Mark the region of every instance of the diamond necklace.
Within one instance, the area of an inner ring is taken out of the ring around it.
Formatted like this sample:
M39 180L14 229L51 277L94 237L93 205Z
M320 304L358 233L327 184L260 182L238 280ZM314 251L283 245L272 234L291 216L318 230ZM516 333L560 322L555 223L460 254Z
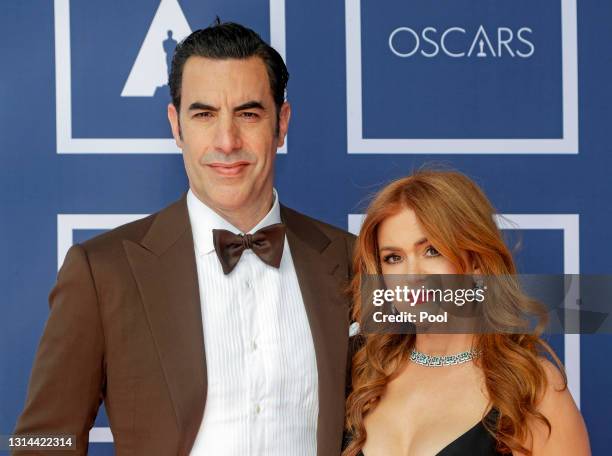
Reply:
M410 360L415 363L423 366L432 367L441 367L462 364L471 361L481 355L481 351L475 349L458 353L453 355L437 356L430 355L420 352L413 348L410 355Z

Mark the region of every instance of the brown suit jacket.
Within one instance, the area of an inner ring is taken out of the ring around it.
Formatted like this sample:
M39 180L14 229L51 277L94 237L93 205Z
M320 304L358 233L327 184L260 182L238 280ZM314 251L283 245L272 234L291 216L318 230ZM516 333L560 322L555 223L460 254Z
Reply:
M65 454L87 454L88 434L94 422L100 404L104 399L117 455L189 455L203 417L207 388L207 378L197 275L192 233L184 194L179 200L157 213L71 247L59 272L57 282L49 296L50 313L33 365L25 407L17 422L15 433L63 433L76 435L78 451ZM349 318L349 303L343 291L350 274L350 262L354 236L281 205L281 217L287 228L287 235L314 342L319 380L319 408L317 442L318 456L336 456L340 453L343 426Z

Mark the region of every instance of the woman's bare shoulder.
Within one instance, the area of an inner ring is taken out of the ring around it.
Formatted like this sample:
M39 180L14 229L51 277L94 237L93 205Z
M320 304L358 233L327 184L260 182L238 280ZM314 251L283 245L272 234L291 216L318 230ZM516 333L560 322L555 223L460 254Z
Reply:
M566 383L565 375L556 365L544 357L539 359L546 376L547 384L538 404L538 411L547 418L551 426L550 434L547 426L539 420L533 420L530 426L533 436L533 455L547 455L570 454L578 456L587 456L591 454L587 431L583 418Z

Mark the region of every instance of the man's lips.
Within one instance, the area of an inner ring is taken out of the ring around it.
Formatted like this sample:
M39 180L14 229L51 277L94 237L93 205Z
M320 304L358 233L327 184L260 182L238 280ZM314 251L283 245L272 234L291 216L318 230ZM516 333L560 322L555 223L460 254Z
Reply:
M241 162L227 163L212 163L207 165L214 171L219 174L225 176L235 176L241 173L250 163L245 161L239 161Z

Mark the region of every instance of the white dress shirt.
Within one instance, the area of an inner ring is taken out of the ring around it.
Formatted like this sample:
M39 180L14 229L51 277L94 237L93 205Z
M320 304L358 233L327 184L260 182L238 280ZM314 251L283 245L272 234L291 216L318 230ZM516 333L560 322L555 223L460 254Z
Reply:
M283 254L279 270L266 264L249 249L245 250L233 271L225 276L213 246L212 229L225 229L238 234L239 230L203 203L189 189L187 203L194 241L201 305L208 385L204 416L190 455L315 456L318 409L318 378L314 345L289 246L285 237ZM269 225L281 222L278 195L274 189L274 202L270 211L249 233Z

